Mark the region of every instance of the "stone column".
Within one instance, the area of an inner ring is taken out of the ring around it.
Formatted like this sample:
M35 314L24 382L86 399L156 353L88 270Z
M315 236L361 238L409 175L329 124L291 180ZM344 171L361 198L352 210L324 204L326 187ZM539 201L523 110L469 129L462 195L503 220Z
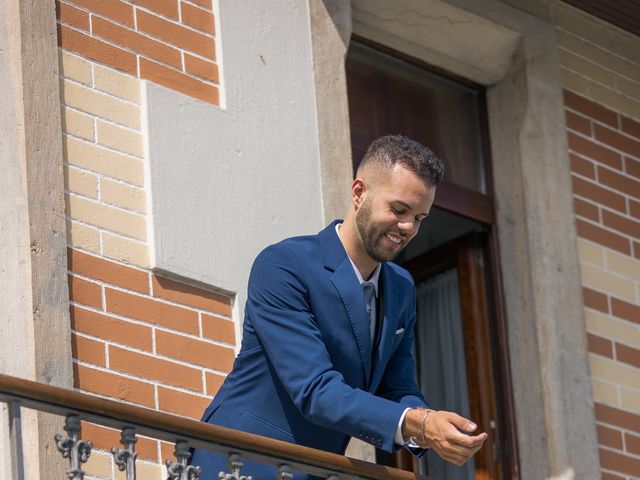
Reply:
M46 383L69 388L73 387L66 264L66 238L63 165L55 7L53 2L9 0L0 3L0 132L0 158L2 169L0 180L0 295L3 300L3 334L0 338L0 372ZM64 478L64 465L55 447L53 434L62 430L60 418L23 410L23 434L27 457L25 478ZM2 420L0 470L5 478L9 470L6 409Z

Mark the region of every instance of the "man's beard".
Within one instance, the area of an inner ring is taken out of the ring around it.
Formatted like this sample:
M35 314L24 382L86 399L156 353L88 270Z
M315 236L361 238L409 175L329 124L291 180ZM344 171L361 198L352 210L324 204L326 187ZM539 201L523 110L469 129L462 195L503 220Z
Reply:
M404 245L400 248L394 251L385 251L380 245L380 240L388 230L383 230L376 227L372 221L372 217L370 201L365 200L360 208L356 213L356 225L365 250L370 257L377 262L392 261L402 249ZM397 233L395 235L403 236Z

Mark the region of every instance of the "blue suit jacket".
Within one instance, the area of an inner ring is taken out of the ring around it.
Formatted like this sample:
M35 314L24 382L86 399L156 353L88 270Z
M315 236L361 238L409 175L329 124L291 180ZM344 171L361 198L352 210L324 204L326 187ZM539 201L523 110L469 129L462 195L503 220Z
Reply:
M427 404L415 384L415 363L412 355L415 317L415 290L410 273L391 263L383 263L380 277L383 287L383 316L379 345L373 355L363 292L349 259L336 233L334 222L317 235L291 238L266 248L256 259L250 275L241 349L231 372L203 416L203 421L323 450L342 454L351 435L388 451L395 450L394 437L403 409ZM226 460L208 452L196 451L193 462L214 478L221 469L226 469ZM247 469L245 474L259 477L256 471Z

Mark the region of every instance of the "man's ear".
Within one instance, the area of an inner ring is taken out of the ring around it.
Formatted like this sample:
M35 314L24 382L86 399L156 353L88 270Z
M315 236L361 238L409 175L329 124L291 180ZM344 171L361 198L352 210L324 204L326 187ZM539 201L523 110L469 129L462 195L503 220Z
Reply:
M364 199L366 192L366 185L363 179L357 177L352 183L352 202L356 210L360 206Z

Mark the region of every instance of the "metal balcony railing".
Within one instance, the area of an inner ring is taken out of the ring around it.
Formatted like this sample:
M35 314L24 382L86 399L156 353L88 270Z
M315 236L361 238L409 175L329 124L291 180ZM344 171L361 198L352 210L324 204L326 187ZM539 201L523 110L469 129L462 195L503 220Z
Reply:
M121 446L111 448L115 463L126 475L127 480L136 480L136 435L142 435L175 444L175 461L167 461L167 480L198 480L199 472L197 466L188 465L191 447L206 449L227 455L229 462L229 472L220 474L221 480L240 480L252 472L241 472L243 459L276 465L280 480L290 479L292 470L334 480L365 478L404 480L415 479L428 480L423 476L419 476L407 471L379 465L256 435L216 426L169 414L159 412L44 384L0 374L0 400L9 404L13 480L24 480L24 457L21 434L21 408L29 408L66 417L64 429L66 434L56 434L56 444L61 454L69 460L68 480L83 480L82 464L89 458L92 447L90 440L80 440L81 420L121 430Z

